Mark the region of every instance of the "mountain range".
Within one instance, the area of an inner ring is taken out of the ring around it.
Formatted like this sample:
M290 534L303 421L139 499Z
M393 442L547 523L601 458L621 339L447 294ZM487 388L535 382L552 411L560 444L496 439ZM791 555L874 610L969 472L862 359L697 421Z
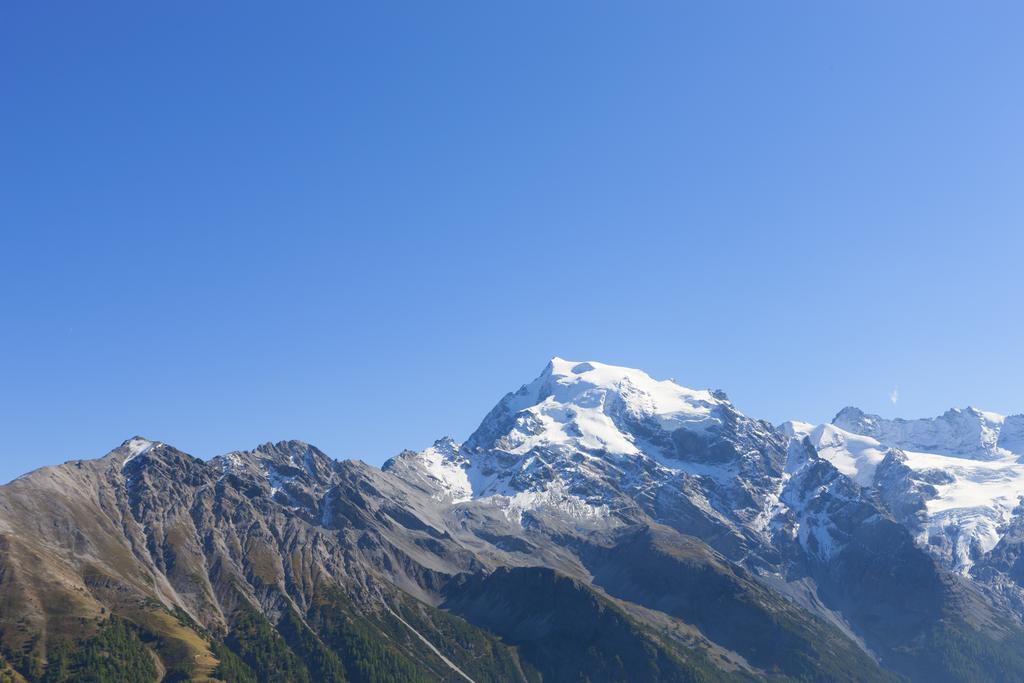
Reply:
M378 469L358 461L337 461L302 441L282 441L202 460L161 442L135 436L100 458L41 468L0 487L0 681L729 681L1024 681L1024 417L958 408L932 419L890 420L848 406L822 426L793 421L777 425L741 414L722 391L695 390L627 368L554 358L536 379L502 398L464 443L444 437L422 451L401 452Z

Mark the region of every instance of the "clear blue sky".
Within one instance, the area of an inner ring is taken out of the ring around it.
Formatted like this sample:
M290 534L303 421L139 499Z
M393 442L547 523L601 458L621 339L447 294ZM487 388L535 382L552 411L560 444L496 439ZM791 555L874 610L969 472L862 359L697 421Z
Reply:
M766 419L825 421L847 403L888 415L924 416L966 403L1002 412L1024 412L1024 40L1024 6L1017 2L397 3L25 2L0 7L0 481L45 463L99 456L137 432L203 457L269 440L301 437L334 455L379 463L404 447L421 448L446 432L463 439L502 395L536 376L551 355L631 365L691 386L724 388L743 411Z

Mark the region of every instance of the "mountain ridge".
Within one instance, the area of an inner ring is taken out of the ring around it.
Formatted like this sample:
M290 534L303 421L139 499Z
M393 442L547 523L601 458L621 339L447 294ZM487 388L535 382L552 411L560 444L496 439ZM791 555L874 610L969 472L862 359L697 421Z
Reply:
M53 654L72 642L94 642L114 614L165 672L180 667L186 677L231 680L327 676L355 680L481 679L560 680L571 673L599 680L637 680L629 671L659 671L664 680L993 680L1024 665L1004 644L1024 642L1020 521L1008 502L968 514L958 507L966 487L1015 489L1014 419L1005 442L979 427L975 451L969 428L952 434L958 455L922 454L829 424L788 423L778 427L742 414L721 391L695 390L628 368L554 358L536 379L502 398L463 444L444 437L422 451L404 451L378 469L357 461L335 461L311 444L296 440L270 442L203 461L158 441L133 436L99 460L75 461L30 472L0 489L0 657L33 681L60 665ZM587 657L564 628L544 632L540 625L566 619L608 623L603 646L634 665ZM890 428L877 417L845 408L841 424L893 440L951 435L945 427ZM569 614L549 613L529 598L534 593L564 596ZM935 457L957 465L950 482L933 475ZM951 520L959 524L956 537L934 537ZM532 603L536 621L512 608ZM563 644L539 641L542 631Z

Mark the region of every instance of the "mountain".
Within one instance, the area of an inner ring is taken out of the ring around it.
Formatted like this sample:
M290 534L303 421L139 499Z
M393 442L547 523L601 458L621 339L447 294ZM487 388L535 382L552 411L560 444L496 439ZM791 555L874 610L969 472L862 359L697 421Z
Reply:
M1013 456L1020 457L1020 453L1014 453L1012 449L1020 446L1021 424L1024 424L1024 415L1007 417L994 413L981 411L971 407L964 409L955 408L938 417L912 420L897 419L887 420L875 415L868 415L853 407L846 407L835 416L833 424L850 432L874 438L879 441L905 450L936 453L969 459L992 460Z
M1024 521L1017 496L1024 419L971 410L952 411L934 420L890 421L848 407L828 426L793 422L778 426L743 415L721 391L693 390L630 368L553 358L538 378L502 398L463 444L444 437L420 452L404 451L378 469L357 461L337 461L302 441L282 441L202 460L162 443L135 436L99 459L71 461L24 475L0 489L0 680L450 681L897 681L996 681L1024 679Z
M888 420L845 407L830 424L817 426L790 424L789 430L808 436L819 454L858 484L878 492L891 512L914 534L917 544L931 553L944 567L968 576L977 563L983 563L1020 515L1020 499L1024 491L1024 443L1020 438L1021 415L1006 417L972 408L951 410L936 418L915 420Z
M749 419L737 411L722 392L692 391L669 381L656 381L643 372L594 362L577 363L554 358L537 379L504 397L463 445L443 441L419 454L407 452L385 464L383 469L407 479L424 482L433 495L456 503L467 500L493 500L521 520L544 511L593 526L612 527L649 516L688 534L700 528L702 537L723 554L738 559L751 552L765 551L766 532L773 503L779 492L787 442L769 423Z

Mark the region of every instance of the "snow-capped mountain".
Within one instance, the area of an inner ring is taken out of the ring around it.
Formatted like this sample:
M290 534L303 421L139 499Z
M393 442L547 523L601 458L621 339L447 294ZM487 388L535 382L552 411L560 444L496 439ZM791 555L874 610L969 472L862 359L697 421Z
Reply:
M698 539L808 610L842 627L892 658L911 645L934 616L953 604L972 605L967 611L986 611L978 606L990 598L1024 616L1024 595L1008 576L1013 566L1024 577L1024 521L1017 520L1018 491L1024 491L1024 465L1019 464L1020 420L974 410L952 411L934 420L888 421L852 408L844 409L833 424L786 423L777 427L741 414L722 392L693 389L628 368L554 358L534 381L503 397L464 444L445 438L423 452L405 452L385 464L384 470L428 490L433 498L471 517L482 504L500 511L525 532L558 524L562 534L626 528L652 521ZM947 570L966 577L979 562L993 579L959 584L942 573Z
M668 435L680 428L701 436L721 427L723 420L720 414L727 401L707 391L691 391L668 381L658 381L637 370L587 362L581 363L554 358L537 379L503 398L463 446L443 439L419 454L404 453L400 458L414 459L447 491L457 492L460 499L543 490L553 485L572 485L571 479L604 477L610 464L618 471L632 461L643 460L653 470L659 467L672 470L700 468L680 461ZM395 467L398 463L392 460L385 468Z
M841 410L832 421L834 425L852 433L871 437L882 443L909 451L931 453L982 460L995 460L1021 456L1021 430L1024 425L1024 414L1008 417L970 407L965 409L953 408L939 417L908 420L898 418L890 420L867 414L853 406Z
M849 520L894 519L914 543L952 571L965 574L999 543L1017 517L1024 492L1024 464L1020 463L1024 416L1005 416L973 409L954 409L935 419L889 420L851 408L843 408L832 423L817 426L795 421L776 427L740 414L722 392L690 389L669 380L656 380L640 370L555 357L536 380L505 396L463 445L446 438L420 453L406 452L386 463L383 469L426 486L435 498L457 505L484 499L503 508L517 521L546 509L571 517L578 524L628 525L633 511L705 540L720 552L759 571L777 571L778 553L790 543L801 556L826 562L841 553L854 536Z
M462 445L447 437L420 453L406 451L384 465L384 470L425 485L436 499L455 504L488 498L521 520L524 513L553 509L582 523L629 523L630 510L639 510L675 528L695 532L729 557L764 559L775 554L773 535L787 527L810 554L833 553L844 534L829 536L832 521L818 515L806 518L807 491L799 491L810 475L800 470L814 468L816 477L839 481L821 470L820 459L836 470L836 476L850 484L835 484L836 492L851 486L876 491L886 513L901 521L920 547L935 555L948 568L966 574L977 559L994 548L1016 514L1024 490L1024 465L1018 462L1024 416L1008 417L969 408L951 410L936 419L887 420L854 408L843 408L832 423L815 426L794 421L777 428L739 413L723 392L689 389L670 380L656 380L641 370L554 358L534 381L505 396Z
M419 453L406 452L384 464L384 470L431 484L437 498L455 502L486 498L498 499L519 517L522 513L553 508L583 522L618 524L630 519L630 510L642 510L673 526L714 528L715 546L730 555L740 555L767 541L767 528L779 493L787 445L785 437L766 422L749 419L734 408L723 392L689 389L669 380L657 380L639 370L592 362L570 361L555 357L534 381L505 396L463 445L446 439Z
M934 419L889 420L848 407L838 413L832 423L815 426L792 422L782 427L791 434L808 437L819 455L860 486L877 490L891 511L914 535L917 543L950 568L963 574L996 546L1018 513L1024 491L1024 468L1019 431L1023 416L1004 416L971 408L953 409Z
M1024 512L1024 417L955 409L932 420L888 420L847 407L829 424L786 423L779 426L743 415L721 391L693 389L625 367L553 358L537 378L501 399L464 443L445 437L420 452L404 451L379 469L356 461L337 461L303 441L280 441L202 461L161 442L134 437L98 460L70 462L25 475L0 489L0 605L0 675L9 663L35 677L54 642L91 637L90 624L110 612L131 622L162 652L140 653L168 665L200 661L196 675L212 677L234 647L255 680L290 680L238 639L262 631L265 648L308 658L302 680L371 680L376 666L396 680L914 680L999 681L1024 679L1024 674Z

